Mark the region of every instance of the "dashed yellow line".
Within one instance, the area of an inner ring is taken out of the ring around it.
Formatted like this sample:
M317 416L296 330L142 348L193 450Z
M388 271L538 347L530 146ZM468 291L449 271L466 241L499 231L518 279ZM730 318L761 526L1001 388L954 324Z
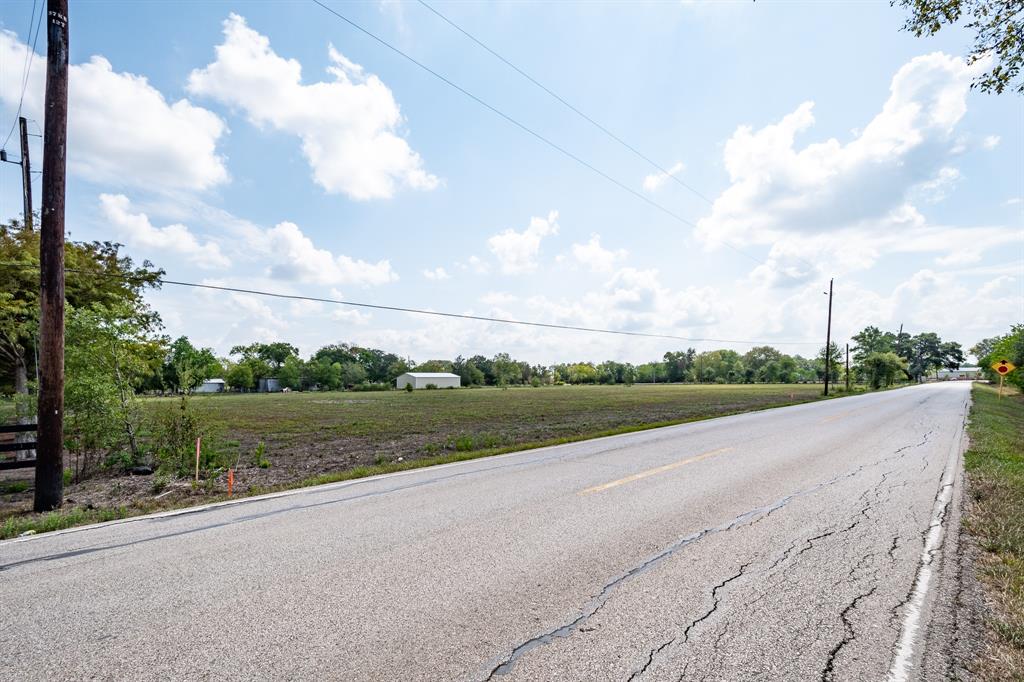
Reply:
M730 447L726 447L711 451L673 463L641 472L613 481L588 488L583 490L578 493L580 495L586 495L601 492L612 488L673 470L734 449Z

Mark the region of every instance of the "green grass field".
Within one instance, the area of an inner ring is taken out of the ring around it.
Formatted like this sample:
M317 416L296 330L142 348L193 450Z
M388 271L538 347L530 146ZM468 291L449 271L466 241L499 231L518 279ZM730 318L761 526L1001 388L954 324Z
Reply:
M330 443L343 450L369 443L382 450L415 455L400 444L411 441L427 452L447 448L460 438L471 438L474 444L511 445L573 437L640 425L678 422L770 406L816 399L821 395L821 385L720 385L698 386L670 385L638 385L630 386L569 386L534 388L441 390L323 393L233 394L194 397L192 404L215 429L229 437L246 442L264 439L276 449ZM149 399L145 405L150 411L175 400L171 399Z
M235 494L248 494L359 477L549 445L820 399L821 385L664 385L568 386L405 391L195 395L190 402L205 424L204 448L215 448L235 470ZM66 496L75 502L52 518L29 514L32 492L8 478L0 494L0 538L34 528L47 529L95 520L212 501L225 496L226 477L218 470L195 485L187 480L156 484L156 476L132 477L111 473L67 486ZM179 407L180 398L144 398L143 409L150 418ZM24 471L14 477L30 480L31 473Z
M967 528L978 540L983 553L980 568L983 583L993 609L989 623L990 637L981 657L979 680L1024 680L1024 395L1010 388L1001 400L993 386L974 384L969 430L970 445L965 457L971 500L967 516Z

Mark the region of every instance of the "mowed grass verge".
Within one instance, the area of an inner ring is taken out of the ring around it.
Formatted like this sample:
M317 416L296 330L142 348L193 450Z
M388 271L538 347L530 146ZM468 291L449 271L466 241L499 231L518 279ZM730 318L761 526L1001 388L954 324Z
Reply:
M224 450L228 461L234 462L236 497L345 480L477 458L821 399L821 385L664 385L572 386L405 391L262 394L231 394L193 397L191 403L204 421L211 446ZM214 471L197 485L189 481L172 481L169 485L155 486L156 477L109 475L66 486L66 509L46 515L31 514L31 472L25 471L17 480L0 480L0 538L12 537L27 530L48 531L80 524L217 501L226 498L226 474ZM147 414L177 408L178 398L155 398L142 401Z
M1000 400L994 386L974 384L969 429L970 445L965 457L970 503L966 517L966 529L978 540L981 550L980 577L992 609L987 624L989 632L978 662L979 680L1024 680L1024 395L1010 388Z

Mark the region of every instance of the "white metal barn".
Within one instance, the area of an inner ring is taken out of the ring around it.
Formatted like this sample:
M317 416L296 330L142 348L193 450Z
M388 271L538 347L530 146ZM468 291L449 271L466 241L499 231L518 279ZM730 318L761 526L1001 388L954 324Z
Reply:
M213 378L205 381L193 390L196 393L220 393L225 391L226 384L224 379L217 378Z
M461 379L459 375L448 373L418 372L409 372L398 376L396 380L396 387L403 390L407 385L411 385L415 389L423 389L430 385L436 386L438 388L458 388L461 384Z

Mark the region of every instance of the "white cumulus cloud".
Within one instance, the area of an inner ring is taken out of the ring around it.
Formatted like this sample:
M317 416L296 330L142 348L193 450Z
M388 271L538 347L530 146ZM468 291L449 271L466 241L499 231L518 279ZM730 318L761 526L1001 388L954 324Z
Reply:
M953 130L966 111L966 96L976 67L970 67L962 60L939 52L915 58L900 68L893 78L889 97L880 111L853 140L844 144L834 138L796 149L795 135L808 131L814 124L813 102L805 102L777 123L756 130L742 125L725 145L724 161L732 183L715 201L711 215L699 221L697 235L710 243L725 239L771 243L782 235L834 231L851 227L878 232L901 227L916 210L908 201L908 193L940 175L951 153Z
M508 229L488 239L488 247L500 263L502 272L506 274L518 274L536 270L542 239L558 233L558 211L552 209L546 218L532 217L527 228L521 232Z
M229 180L224 158L216 152L217 143L227 130L223 121L215 114L184 99L171 103L141 75L115 71L111 63L102 56L94 56L86 63L69 66L68 166L70 172L92 181L118 186L137 186L152 190L205 190ZM21 90L22 67L29 48L10 31L0 30L0 99L7 107L16 107ZM35 54L24 97L23 113L43 126L46 55Z
M436 281L449 279L450 277L449 273L444 268L439 266L439 267L432 269L424 269L421 274L427 279Z
M601 244L601 237L597 234L592 234L588 242L584 244L574 243L571 248L574 258L583 265L596 272L609 272L613 269L616 262L627 257L628 252L622 249L612 250L604 248Z
M685 167L681 161L678 161L665 172L661 172L645 176L643 183L643 189L649 193L653 193L657 191L667 182L669 178L674 176L683 171Z
M992 134L994 135L989 135L983 138L982 143L983 148L989 150L993 149L998 146L1001 140L1001 136Z
M201 242L184 224L173 224L156 228L145 213L132 211L130 200L123 194L100 194L100 210L117 238L123 240L127 246L140 251L146 256L155 260L170 254L182 256L191 264L203 268L227 268L231 262L222 254L218 245L212 241Z
M295 223L283 222L265 232L263 249L273 261L269 269L270 276L276 279L302 281L326 285L351 284L363 286L380 285L399 280L397 276L387 259L374 263L359 260L343 254L336 255L325 249L316 247L311 239L304 234Z
M249 27L243 17L232 13L224 22L224 41L216 47L216 61L190 74L187 87L191 94L211 97L243 111L256 126L267 126L296 135L301 139L303 153L311 166L314 180L329 193L343 193L354 199L365 200L392 197L398 185L427 190L437 187L439 180L424 170L422 160L399 133L403 118L391 91L377 76L367 73L330 45L328 53L331 64L327 70L333 80L302 84L302 65L296 59L284 59L272 49L268 38Z

